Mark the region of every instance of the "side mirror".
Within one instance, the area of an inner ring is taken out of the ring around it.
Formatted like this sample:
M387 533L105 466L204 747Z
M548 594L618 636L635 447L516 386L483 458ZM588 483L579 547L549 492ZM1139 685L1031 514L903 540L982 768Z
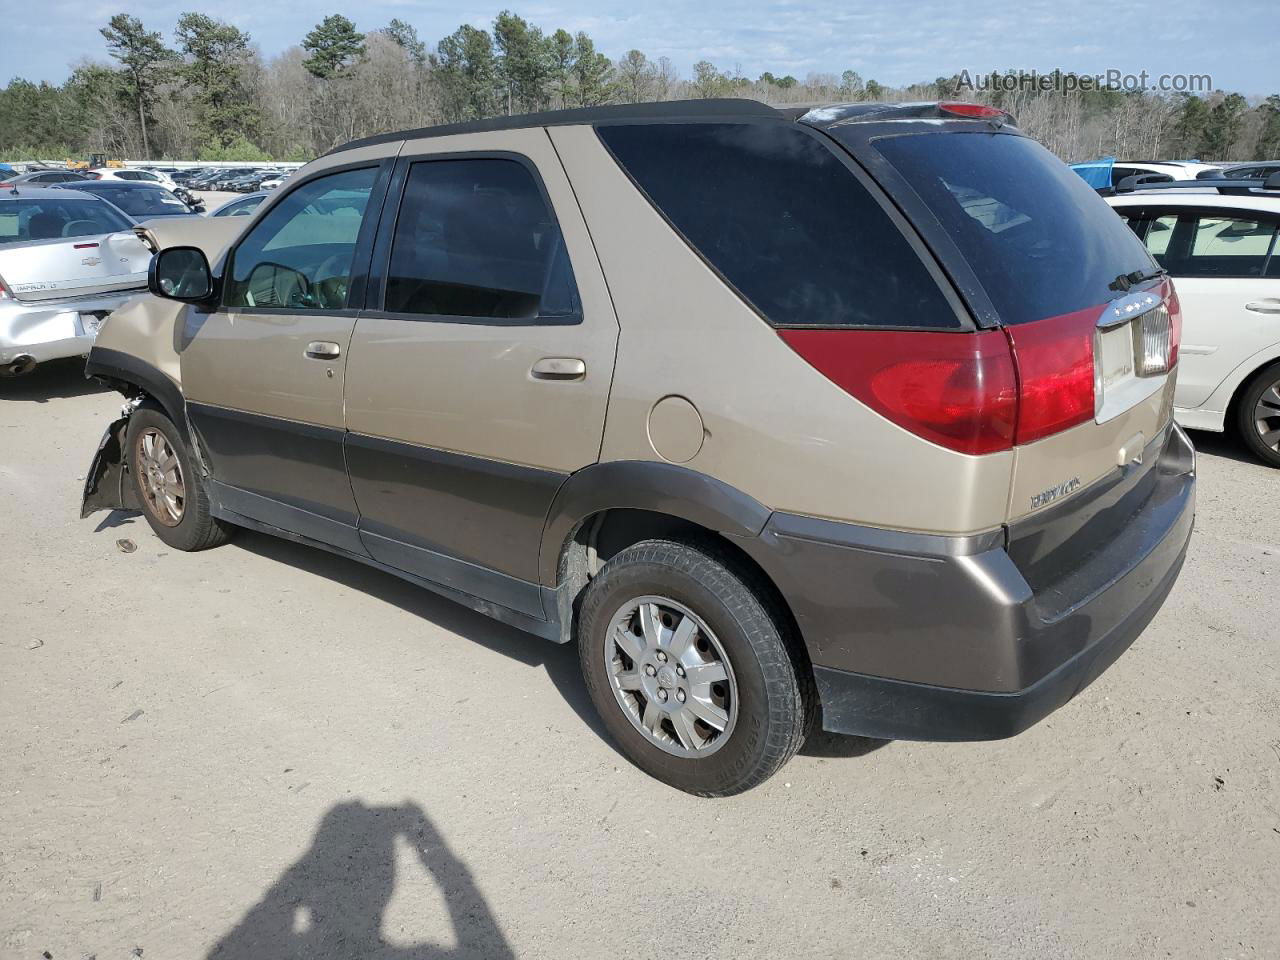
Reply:
M148 271L148 286L151 293L158 297L189 303L203 303L211 301L214 295L214 282L206 256L199 248L188 246L176 246L163 249L152 257Z
M1264 181L1264 188L1268 190L1280 190L1280 170L1268 176Z

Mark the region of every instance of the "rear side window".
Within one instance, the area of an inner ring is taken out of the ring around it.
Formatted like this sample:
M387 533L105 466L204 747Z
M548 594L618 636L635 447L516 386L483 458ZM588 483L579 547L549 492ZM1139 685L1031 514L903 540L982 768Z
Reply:
M787 327L959 327L961 322L914 250L888 215L828 146L806 131L785 123L610 125L598 127L598 135L631 177L694 249L773 325Z
M578 310L573 276L558 224L530 170L519 161L497 158L422 161L411 165L394 233L385 296L386 312L433 317L486 318L496 322L516 320L563 320L576 317Z
M880 138L873 143L925 202L971 266L1005 324L1019 324L1097 306L1119 296L1117 278L1136 271L1146 275L1156 268L1151 258L1125 222L1079 176L1039 144L1023 136L992 133L924 133Z
M1232 215L1225 212L1184 210L1164 212L1152 211L1134 221L1133 228L1145 241L1148 251L1175 277L1230 278L1253 278L1276 274L1277 223L1266 216Z

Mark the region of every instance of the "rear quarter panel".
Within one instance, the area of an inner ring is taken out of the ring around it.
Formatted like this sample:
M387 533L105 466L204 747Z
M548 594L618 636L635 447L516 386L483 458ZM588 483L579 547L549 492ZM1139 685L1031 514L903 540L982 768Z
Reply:
M702 444L679 445L682 464L715 477L774 509L889 528L959 534L991 530L1005 520L1013 463L1011 451L978 457L948 451L894 425L831 383L794 352L688 247L618 167L590 127L548 128L584 213L614 301L620 328L619 348L606 422L601 460L663 460L652 439L654 406L665 397L685 398L701 415Z

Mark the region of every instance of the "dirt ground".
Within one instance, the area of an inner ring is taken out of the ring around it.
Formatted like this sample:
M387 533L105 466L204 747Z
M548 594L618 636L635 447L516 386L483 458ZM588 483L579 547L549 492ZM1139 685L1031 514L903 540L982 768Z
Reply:
M1252 463L1231 441L1201 434L1198 528L1182 578L1159 617L1126 655L1078 699L1020 738L991 744L943 745L820 737L766 786L729 801L694 800L645 777L619 757L593 718L572 650L537 641L359 564L252 533L205 554L169 551L136 516L77 517L82 480L100 434L121 403L65 362L0 385L0 596L0 957L36 960L223 958L852 958L1236 958L1280 956L1280 627L1280 473Z

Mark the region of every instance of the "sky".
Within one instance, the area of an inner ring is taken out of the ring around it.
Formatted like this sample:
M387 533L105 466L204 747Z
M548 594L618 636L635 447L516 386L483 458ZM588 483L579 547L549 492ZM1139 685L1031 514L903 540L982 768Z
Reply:
M893 87L965 71L1046 70L1058 66L1084 73L1210 74L1217 88L1254 96L1280 92L1280 55L1275 42L1275 0L1237 0L1228 16L1202 0L1166 0L1158 4L1118 4L1109 0L1024 0L1008 5L961 3L951 0L783 0L767 3L756 0L605 0L520 3L516 0L442 3L407 0L334 0L321 6L299 0L222 0L214 5L152 0L48 0L9 5L0 46L0 84L15 76L61 83L77 60L107 57L98 29L116 12L129 12L170 39L178 14L187 9L202 10L247 30L267 58L295 44L327 13L343 13L363 32L381 27L397 17L414 25L430 47L464 22L487 29L496 13L507 7L549 32L557 28L586 31L605 55L615 58L636 47L653 59L667 55L684 78L699 59L754 77L767 70L777 75L855 71Z

